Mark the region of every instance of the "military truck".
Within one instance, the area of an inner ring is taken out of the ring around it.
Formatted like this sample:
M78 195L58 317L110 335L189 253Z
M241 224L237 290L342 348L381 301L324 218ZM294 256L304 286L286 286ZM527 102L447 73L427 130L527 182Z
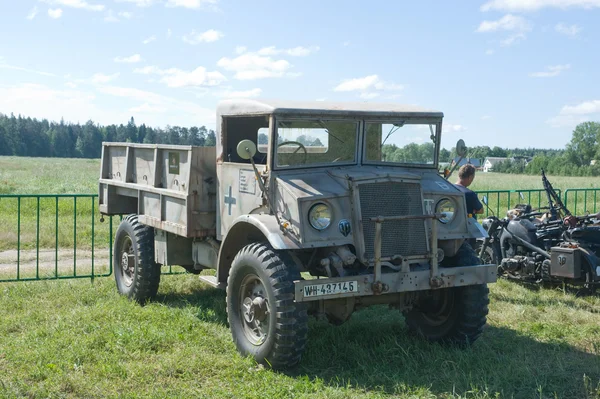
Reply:
M251 100L230 100L221 102L217 107L216 147L103 143L98 208L103 215L126 215L117 229L114 244L115 279L119 293L142 303L155 297L159 286L161 265L178 265L195 274L210 268L217 272L201 274L200 279L215 287L226 289L226 305L231 334L239 352L277 369L298 364L308 340L308 314L325 317L336 324L346 321L355 310L382 303L403 312L409 330L429 340L464 345L474 342L482 333L488 311L488 283L496 281L496 266L482 264L466 240L486 234L467 212L464 195L438 173L438 165L443 113L396 104L255 101ZM463 140L456 150L462 154L465 150Z

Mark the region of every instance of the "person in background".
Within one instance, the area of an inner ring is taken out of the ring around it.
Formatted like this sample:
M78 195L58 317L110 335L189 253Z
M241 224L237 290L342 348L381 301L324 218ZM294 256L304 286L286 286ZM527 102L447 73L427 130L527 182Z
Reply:
M456 187L465 194L466 203L467 207L467 212L476 218L476 214L480 214L483 213L483 204L479 200L475 192L474 192L468 188L472 183L475 177L475 167L470 164L466 164L459 168L457 183L456 181L455 186Z

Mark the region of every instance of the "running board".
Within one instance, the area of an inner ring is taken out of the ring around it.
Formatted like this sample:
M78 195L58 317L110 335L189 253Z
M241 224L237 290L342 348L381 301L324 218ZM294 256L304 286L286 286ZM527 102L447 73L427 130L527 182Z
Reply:
M199 276L199 279L215 288L224 289L225 289L226 285L226 284L218 282L216 276L211 276L201 275L203 276Z

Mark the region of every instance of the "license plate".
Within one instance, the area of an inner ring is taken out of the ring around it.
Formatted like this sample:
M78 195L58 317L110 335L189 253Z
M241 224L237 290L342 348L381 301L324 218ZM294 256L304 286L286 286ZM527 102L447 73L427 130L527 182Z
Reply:
M332 295L344 293L359 292L358 281L346 281L344 282L332 283L320 284L316 284L308 285L303 287L303 291L304 297L312 297Z

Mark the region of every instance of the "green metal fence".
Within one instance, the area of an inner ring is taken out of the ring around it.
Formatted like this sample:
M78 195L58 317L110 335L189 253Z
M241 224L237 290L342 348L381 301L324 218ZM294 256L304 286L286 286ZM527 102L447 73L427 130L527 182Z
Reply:
M581 188L579 189L569 189L565 190L564 199L564 204L572 214L581 216L581 215L597 213L600 209L600 194L599 196L600 189L593 188L585 189Z
M531 204L533 208L538 208L543 206L547 206L547 201L546 192L542 189L525 189L521 190L495 190L477 191L476 193L480 199L486 196L488 200L488 207L484 207L484 212L485 216L489 216L489 214L493 212L496 216L504 216L504 214L507 210L512 209L518 204ZM556 190L558 195L562 195L560 190Z
M114 234L122 217L107 217L105 221L97 211L98 194L33 194L29 195L9 194L0 194L0 282L88 278L92 279L113 275L113 240ZM161 274L178 274L183 272L168 266L164 266Z
M104 221L97 211L98 194L34 194L30 195L0 194L0 282L84 278L109 277L113 271L113 236L122 217L109 217ZM530 189L528 190L489 190L476 192L479 198L487 195L489 207L484 207L486 217L492 212L500 216L520 203L530 203L534 208L548 205L544 189ZM564 193L564 202L573 214L580 215L599 212L600 208L600 189L567 189ZM163 266L161 274L175 274L186 273L170 266ZM559 197L561 192L557 190Z

